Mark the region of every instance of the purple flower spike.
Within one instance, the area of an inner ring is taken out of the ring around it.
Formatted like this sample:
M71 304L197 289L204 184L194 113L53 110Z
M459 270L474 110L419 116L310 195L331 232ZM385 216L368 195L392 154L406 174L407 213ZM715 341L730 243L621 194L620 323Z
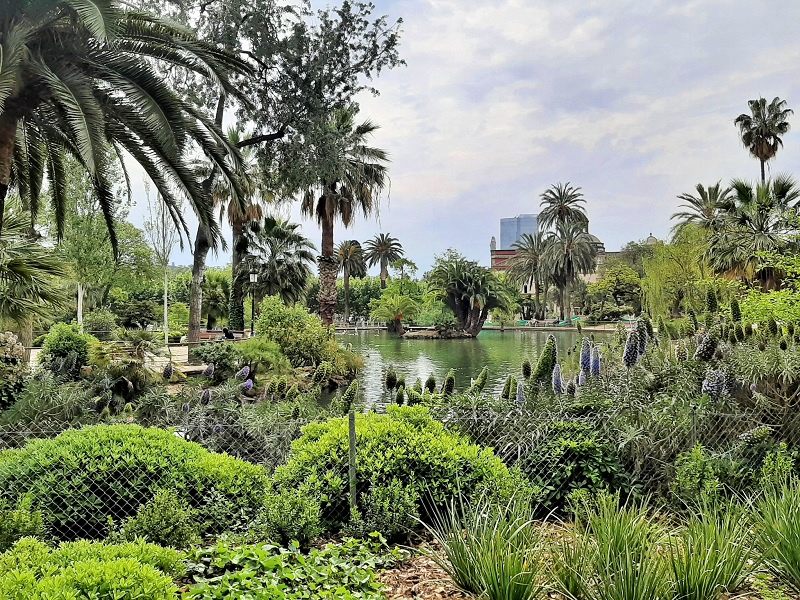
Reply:
M212 377L214 373L215 367L214 363L209 363L206 367L202 373L203 376L208 377Z
M247 379L241 386L242 390L246 392L252 390L253 386L253 382L252 379Z
M201 394L200 399L201 404L207 404L211 402L212 396L212 392L210 388L205 388Z
M243 380L247 379L250 373L250 369L249 365L245 365L241 370L237 372L236 377Z

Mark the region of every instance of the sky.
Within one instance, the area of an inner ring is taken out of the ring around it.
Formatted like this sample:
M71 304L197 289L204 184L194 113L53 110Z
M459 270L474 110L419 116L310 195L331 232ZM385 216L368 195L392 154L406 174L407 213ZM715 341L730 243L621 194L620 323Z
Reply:
M401 53L408 65L383 74L376 82L381 95L360 97L361 115L382 125L371 142L389 151L391 186L383 196L378 217L360 220L348 231L337 225L336 238L365 240L382 231L398 238L422 272L431 265L434 255L451 247L488 266L490 237L499 235L499 219L538 211L540 194L551 184L568 181L583 188L591 230L611 251L652 234L661 239L668 237L679 194L692 191L696 184L758 177L759 165L741 145L733 121L751 98L780 96L799 110L782 151L769 167L773 173L796 171L800 158L800 2L791 0L405 0L376 0L377 12L404 19ZM303 222L304 233L319 245L320 231L315 223L301 219L296 204L283 207L283 213ZM172 254L175 264L191 264L189 248ZM210 257L211 264L224 265L230 258L223 254ZM142 207L134 208L132 220L142 220Z

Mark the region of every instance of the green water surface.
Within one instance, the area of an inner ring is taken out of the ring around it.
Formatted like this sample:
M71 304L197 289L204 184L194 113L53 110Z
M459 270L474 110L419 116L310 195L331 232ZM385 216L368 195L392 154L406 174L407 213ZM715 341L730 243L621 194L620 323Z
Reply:
M485 391L500 394L507 374L520 375L522 361L527 357L532 363L551 332L555 335L561 358L565 366L577 364L576 353L582 337L574 330L564 331L518 330L514 331L484 331L475 339L441 340L407 340L384 332L372 331L363 331L355 333L342 333L337 336L342 344L350 344L354 350L364 357L365 366L360 378L365 399L369 402L375 401L379 402L387 396L382 383L388 366L393 366L399 376L404 376L408 385L412 385L417 376L423 381L433 373L439 386L450 368L455 371L457 389L462 390L470 384L471 378L476 378L484 366L489 366L489 376ZM606 339L607 333L594 334L599 339Z

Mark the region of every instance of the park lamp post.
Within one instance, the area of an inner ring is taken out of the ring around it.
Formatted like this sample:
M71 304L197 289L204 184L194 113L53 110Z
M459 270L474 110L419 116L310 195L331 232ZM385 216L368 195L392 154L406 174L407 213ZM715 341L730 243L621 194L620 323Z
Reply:
M258 273L255 271L251 271L249 274L249 279L251 286L251 325L250 332L252 338L254 334L255 308L255 285L258 280Z

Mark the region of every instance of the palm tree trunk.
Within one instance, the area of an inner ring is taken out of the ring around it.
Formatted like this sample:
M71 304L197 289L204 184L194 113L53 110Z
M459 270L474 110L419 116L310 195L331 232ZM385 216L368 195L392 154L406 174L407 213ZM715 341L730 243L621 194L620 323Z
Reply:
M760 167L761 179L762 185L765 184L765 161L762 159L760 159Z
M349 270L345 265L343 274L344 302L344 318L345 324L349 323L349 301L350 281Z
M380 273L381 285L381 289L386 289L387 286L388 270L385 260L381 258L381 269Z
M168 268L166 264L164 267L164 279L163 302L163 324L165 345L168 345L169 341L169 333L168 310Z
M400 336L402 336L406 333L404 328L402 319L395 319L394 321L394 325L395 333Z
M14 145L17 125L17 118L9 113L11 112L6 109L0 118L0 238L2 233L4 218L5 202L11 182L11 175L13 160Z
M320 315L323 322L327 325L333 324L337 301L336 282L338 271L338 265L334 257L334 223L332 217L328 216L321 220L322 235L321 254L318 262L320 283L320 287L318 296Z
M241 250L241 244L244 233L244 228L243 224L237 220L232 225L232 241L231 286L229 312L229 327L233 330L244 330L245 326L244 319L244 303L245 295L243 279L239 273L243 257Z
M203 295L202 297L202 285L207 255L210 249L210 245L205 226L201 223L198 227L194 246L189 310L190 310L187 338L189 342L198 342L200 335Z

